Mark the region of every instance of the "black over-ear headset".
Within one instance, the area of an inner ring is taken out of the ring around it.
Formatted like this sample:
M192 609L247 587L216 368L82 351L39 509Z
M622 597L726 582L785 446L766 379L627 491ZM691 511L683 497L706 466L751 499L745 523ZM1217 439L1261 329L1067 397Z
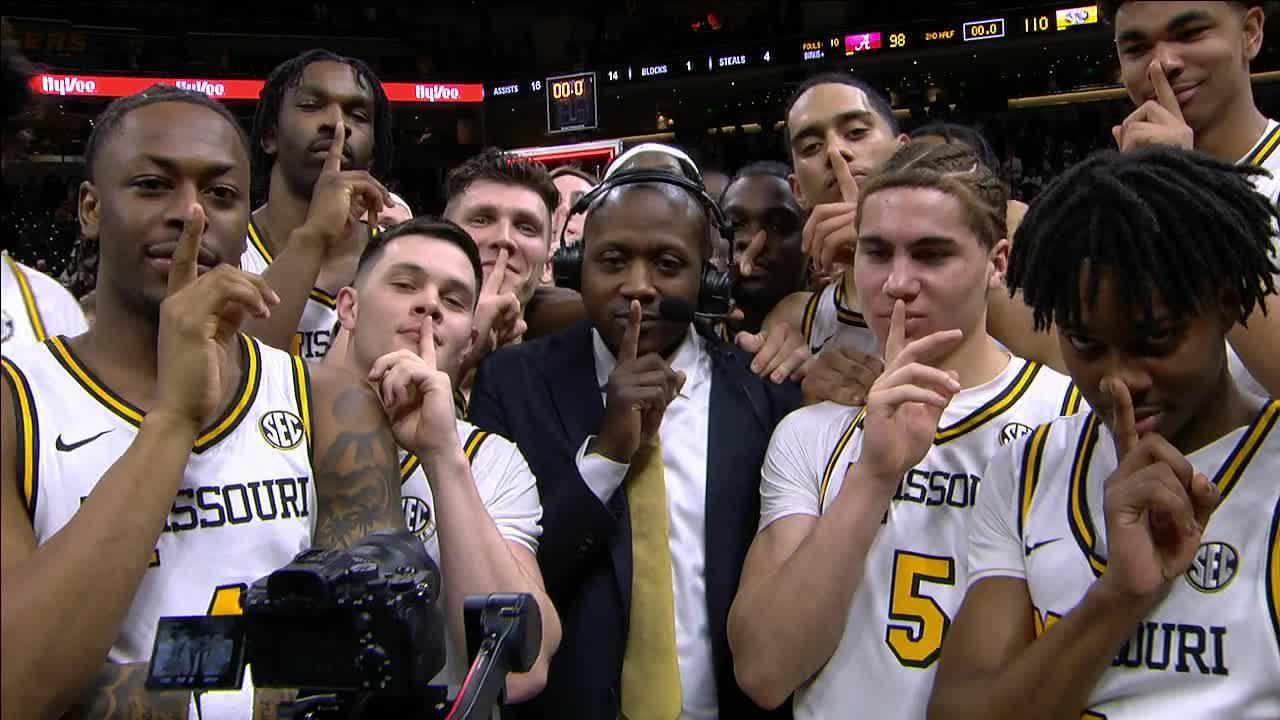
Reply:
M718 205L701 183L671 171L658 169L637 169L618 172L579 198L570 209L569 217L586 212L595 201L618 187L642 183L658 183L676 186L685 190L702 205L715 229L729 243L731 267L734 241L732 227L726 220ZM732 278L730 273L719 269L707 258L702 266L697 310L698 314L721 315L730 313L734 308ZM580 242L567 246L565 242L566 221L560 235L559 244L552 258L554 279L557 286L580 291L586 241L585 230Z

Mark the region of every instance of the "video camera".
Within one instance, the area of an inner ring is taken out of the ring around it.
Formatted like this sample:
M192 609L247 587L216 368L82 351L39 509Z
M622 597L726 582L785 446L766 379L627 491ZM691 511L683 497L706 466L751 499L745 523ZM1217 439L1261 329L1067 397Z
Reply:
M220 690L241 688L246 664L252 665L255 686L302 689L299 700L286 710L304 718L443 717L448 707L445 689L428 685L446 665L446 625L441 608L439 571L418 539L404 530L373 533L348 550L307 550L297 555L291 563L252 583L241 597L242 615L160 618L147 679L148 690ZM541 624L537 604L528 594L470 597L464 602L469 651L475 662L450 718L483 717L500 701L507 672L527 672L538 655Z

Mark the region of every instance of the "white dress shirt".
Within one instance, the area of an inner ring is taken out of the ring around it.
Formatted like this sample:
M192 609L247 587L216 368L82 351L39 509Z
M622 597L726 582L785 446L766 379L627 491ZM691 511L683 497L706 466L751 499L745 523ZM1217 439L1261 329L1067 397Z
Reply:
M705 512L711 376L711 360L704 347L704 341L691 326L686 337L670 360L671 369L686 374L686 381L679 394L666 409L659 431L663 455L672 560L676 640L682 693L682 720L713 720L718 717L718 704L707 613L705 579ZM629 465L614 462L598 454L585 454L590 436L577 453L577 468L589 488L605 504L624 482ZM617 362L596 330L592 330L596 375L603 399L608 380Z

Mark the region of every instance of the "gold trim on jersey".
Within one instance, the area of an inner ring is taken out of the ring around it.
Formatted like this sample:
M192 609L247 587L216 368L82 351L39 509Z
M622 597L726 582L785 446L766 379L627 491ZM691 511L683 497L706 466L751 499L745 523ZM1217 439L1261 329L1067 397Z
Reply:
M312 430L312 402L311 385L308 368L305 361L300 357L295 355L290 358L292 369L294 391L300 412L307 446L308 457L313 459L314 451L314 444Z
M1280 500L1278 500L1272 518L1268 544L1268 556L1265 586L1268 609L1276 641L1280 646Z
M492 434L486 431L474 429L463 444L464 454L469 464L473 463L481 445ZM420 461L414 453L410 452L400 461L400 479L403 484L420 465Z
M14 400L16 444L17 477L29 518L34 520L36 503L38 494L38 467L39 429L34 398L25 375L7 358L0 358L2 364L3 376L10 386Z
M1090 459L1098 441L1101 422L1096 414L1090 413L1085 429L1080 438L1072 467L1068 516L1072 532L1095 574L1101 576L1107 565L1106 560L1096 552L1096 533L1088 504L1088 485L1087 478ZM1280 416L1280 400L1272 400L1266 404L1251 423L1212 479L1219 492L1219 504L1224 502Z
M262 239L262 234L251 216L249 223L248 230L250 243L262 257L266 264L270 265L274 260L273 256Z
M1078 412L1083 402L1083 398L1077 386L1073 382L1069 386L1062 405L1060 408L1060 416L1066 417L1074 415Z
M466 397L460 388L453 388L453 399L456 417L461 418L465 418L468 411L468 402Z
M1021 501L1018 522L1018 533L1020 538L1024 536L1024 531L1039 478L1042 462L1044 449L1050 428L1050 424L1043 424L1037 428L1024 450L1020 480L1020 495Z
M37 342L45 342L47 336L41 315L32 290L24 272L18 264L10 255L4 254L4 260L8 263L17 283L19 291Z
M317 287L310 290L309 298L324 305L330 309L336 309L336 297Z
M811 293L809 300L806 302L802 318L802 333L806 343L812 348L812 332L818 306L821 296L821 291Z
M839 458L850 441L855 430L861 426L865 415L865 408L862 408L850 422L842 434L830 456L823 475L820 487L820 502L819 507L820 513L825 504L825 499L831 479L837 466Z
M235 399L226 409L220 417L203 430L196 440L193 451L200 453L212 446L233 431L245 417L256 396L261 380L260 350L256 341L244 334L238 334L243 370L239 386L233 395ZM136 427L140 425L145 414L141 409L125 400L109 388L76 357L60 335L50 339L47 344L56 360L91 396L122 419Z
M248 229L249 243L257 251L268 266L274 262L274 258L262 238L262 233L251 217ZM336 309L336 297L319 288L313 288L309 293L309 298L324 305L330 309ZM301 337L296 334L290 349L291 354L299 354Z
M1246 158L1244 164L1255 166L1262 166L1280 144L1280 123L1267 132Z
M420 461L414 453L409 453L400 461L400 477L402 484L407 481L410 476L420 465Z
M1091 568L1096 576L1100 576L1106 570L1106 560L1097 554L1095 541L1097 537L1088 506L1087 479L1089 461L1099 438L1100 419L1097 414L1091 412L1086 419L1084 431L1080 435L1075 452L1070 477L1070 487L1068 509L1068 521L1078 545L1088 561Z
M870 328L863 314L848 308L845 302L846 293L845 286L845 278L842 277L837 283L833 296L838 321L842 324L868 329Z
M1244 469L1254 456L1265 438L1280 416L1280 400L1272 400L1264 406L1242 438L1228 456L1213 479L1220 493L1219 504L1223 501L1243 473Z
M474 429L464 445L464 452L469 463L474 461L480 447L485 440L489 437L490 433L486 431Z
M1025 365L1015 378L1004 388L990 400L964 418L946 428L940 428L935 432L934 445L941 445L973 431L988 421L998 416L1014 405L1025 393L1033 382L1042 365L1031 361L1024 361ZM835 469L838 458L852 437L854 430L861 426L865 413L864 407L845 430L830 457L823 475L820 487L820 508L823 506L830 481Z
M1000 415L1014 405L1029 389L1042 366L1038 363L1024 360L1024 366L1015 378L993 398L961 420L946 428L939 428L935 434L934 445L941 445L976 429L986 422Z

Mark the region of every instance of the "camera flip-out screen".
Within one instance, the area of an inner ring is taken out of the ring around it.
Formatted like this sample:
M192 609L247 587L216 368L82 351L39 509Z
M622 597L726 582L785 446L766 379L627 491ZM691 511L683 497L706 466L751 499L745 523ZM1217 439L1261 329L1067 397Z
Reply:
M221 616L167 617L159 619L146 685L147 690L223 690L240 688L243 680L245 641L244 615L225 615Z

